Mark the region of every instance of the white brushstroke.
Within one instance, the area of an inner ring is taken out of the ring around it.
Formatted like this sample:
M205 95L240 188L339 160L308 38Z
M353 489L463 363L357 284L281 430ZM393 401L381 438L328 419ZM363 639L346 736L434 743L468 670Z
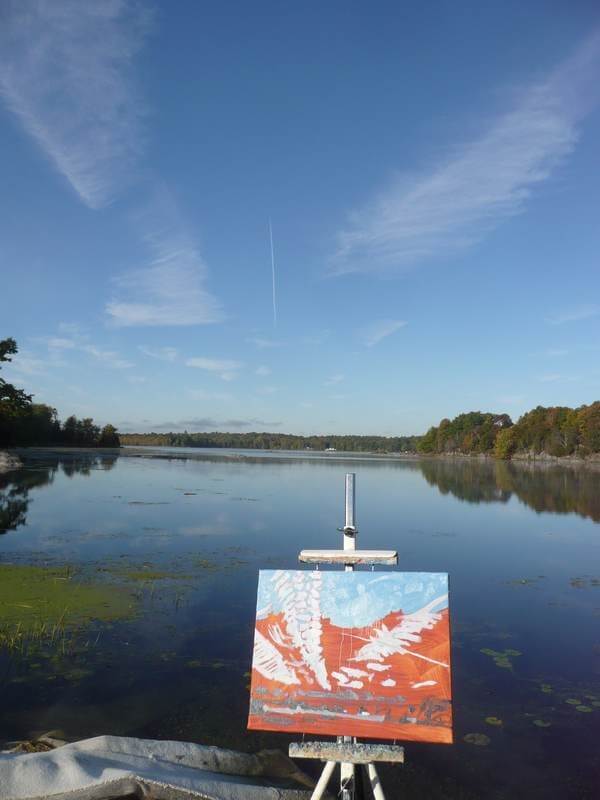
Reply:
M383 662L385 658L395 653L412 655L413 656L447 668L448 664L432 659L421 654L410 650L412 645L420 643L422 639L420 635L423 630L431 630L442 617L441 613L435 613L431 610L447 600L447 595L443 595L431 601L422 608L402 617L400 624L391 629L384 625L379 628L373 629L371 637L351 660L356 661L366 661Z
M437 681L431 680L427 680L419 682L411 684L411 688L417 689L418 688L427 687L437 685Z
M369 670L377 672L386 671L391 669L391 665L384 665L379 663L371 662L366 665Z
M349 679L347 676L339 672L333 671L332 670L331 676L336 680L338 684L344 686L348 683Z
M299 651L304 662L311 670L320 686L325 689L331 690L321 644L322 627L321 618L320 595L322 584L322 576L320 572L297 572L277 571L272 578L274 589L281 601L287 632L293 644Z
M357 678L368 677L368 673L363 670L358 669L350 667L341 667L342 671L351 677Z
M257 670L262 676L270 680L279 682L288 685L299 685L300 681L295 671L288 665L283 657L276 647L272 644L257 630L255 630L255 635L253 655L253 668Z
M268 705L266 704L262 706L263 713L273 713L289 715L302 715L306 714L315 715L322 717L327 717L351 719L357 719L361 720L366 718L372 722L384 722L384 715L371 715L363 713L353 714L342 712L337 712L323 708L316 709L306 708L302 708L299 704L294 708L288 708Z
M382 681L381 685L385 687L392 687L396 686L396 681L390 678L383 681Z

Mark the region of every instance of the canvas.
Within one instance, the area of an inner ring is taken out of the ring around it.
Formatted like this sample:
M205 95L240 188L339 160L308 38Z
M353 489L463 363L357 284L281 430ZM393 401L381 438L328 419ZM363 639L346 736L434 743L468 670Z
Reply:
M448 576L443 573L359 572L260 570L252 671L249 728L267 730L448 743L452 741Z

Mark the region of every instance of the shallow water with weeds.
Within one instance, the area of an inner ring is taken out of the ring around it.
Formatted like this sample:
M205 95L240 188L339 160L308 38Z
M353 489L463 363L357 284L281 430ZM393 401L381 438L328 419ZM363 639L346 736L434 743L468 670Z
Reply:
M600 777L600 539L600 472L463 460L396 460L217 452L151 451L138 449L123 454L35 451L24 452L25 469L0 478L0 742L28 738L52 729L71 739L104 733L189 740L249 750L287 746L286 736L245 731L258 568L294 568L300 548L339 547L344 472L357 472L359 547L399 549L401 569L450 572L455 745L406 745L406 766L381 771L390 796L446 798L597 798Z

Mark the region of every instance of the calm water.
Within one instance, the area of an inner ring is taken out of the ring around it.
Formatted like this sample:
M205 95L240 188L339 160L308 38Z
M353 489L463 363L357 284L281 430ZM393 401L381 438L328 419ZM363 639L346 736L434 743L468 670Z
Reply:
M64 568L67 586L92 583L127 599L127 618L81 621L70 629L68 607L61 634L20 649L0 648L0 742L30 737L55 728L71 739L103 733L192 740L250 750L288 745L284 736L246 732L248 684L258 568L295 567L300 548L339 547L343 520L343 475L349 470L357 473L359 547L398 549L401 569L443 571L450 573L455 741L453 746L406 745L406 766L383 771L390 797L444 798L599 798L600 780L600 473L558 467L530 468L504 463L326 458L202 452L163 451L160 458L49 453L29 452L25 469L0 480L0 563ZM14 607L0 622L9 631L20 606L16 597ZM499 653L509 657L511 668L495 663ZM31 612L31 602L22 602L23 613Z

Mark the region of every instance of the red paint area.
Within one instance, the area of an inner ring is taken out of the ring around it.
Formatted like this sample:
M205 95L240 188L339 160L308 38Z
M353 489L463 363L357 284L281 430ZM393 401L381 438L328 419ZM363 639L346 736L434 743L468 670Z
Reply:
M274 646L293 669L299 683L290 685L267 679L253 667L251 689L251 709L248 725L250 729L356 736L365 738L394 739L444 743L452 743L452 726L450 668L450 645L448 612L446 608L431 630L424 629L419 635L420 641L412 642L405 653L384 656L380 662L373 659L358 662L355 657L377 630L392 629L401 623L403 614L391 613L375 624L364 628L341 628L322 618L321 644L331 689L319 685L314 674L304 662L303 654L286 635L286 625L282 614L274 614L256 621L256 628ZM343 668L369 673L365 676L345 672ZM444 667L426 660L420 656L449 665ZM434 685L413 687L427 681L435 681ZM367 666L374 663L384 669L378 671ZM349 686L350 681L359 681L362 685ZM278 634L277 629L283 633L283 642ZM336 679L333 673L343 677Z

